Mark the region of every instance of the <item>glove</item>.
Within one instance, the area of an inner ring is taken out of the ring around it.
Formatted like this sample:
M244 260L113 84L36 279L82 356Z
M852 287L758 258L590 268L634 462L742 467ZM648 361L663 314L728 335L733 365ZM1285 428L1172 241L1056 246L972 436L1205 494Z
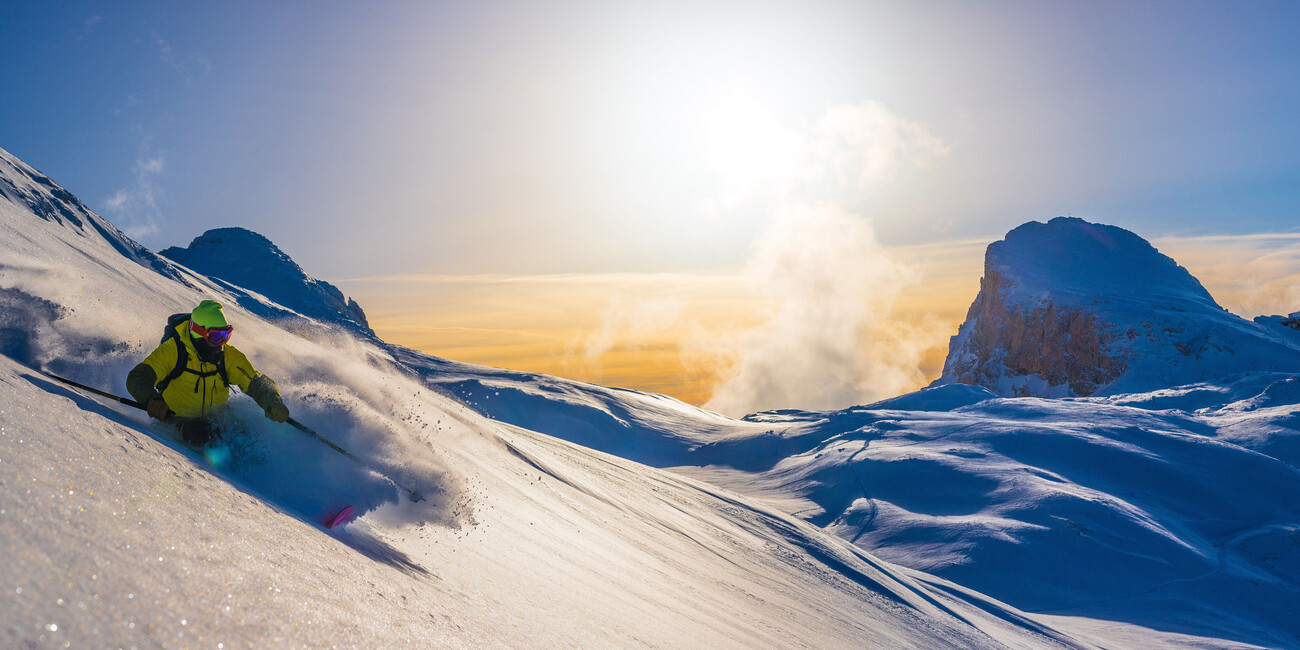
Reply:
M147 403L146 410L150 417L161 421L166 422L169 418L171 411L165 401L160 398L154 398Z
M276 403L266 408L265 413L266 417L276 422L282 423L287 421L289 418L289 409L282 403Z

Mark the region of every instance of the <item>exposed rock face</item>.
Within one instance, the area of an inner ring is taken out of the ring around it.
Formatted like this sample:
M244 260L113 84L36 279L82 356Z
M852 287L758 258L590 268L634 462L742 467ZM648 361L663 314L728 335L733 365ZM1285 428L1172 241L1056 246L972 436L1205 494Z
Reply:
M950 354L945 364L944 376L957 382L995 388L1003 376L1041 378L1048 387L1066 387L1072 395L1092 395L1098 388L1115 380L1128 368L1123 359L1109 353L1115 347L1112 333L1101 327L1097 313L1085 309L1048 302L1036 305L1012 306L1009 299L1015 288L1013 283L986 264L986 270L981 282L981 291L969 310L966 321L970 329L962 354ZM1028 383L1013 386L1013 393L1017 395L1034 394Z
M1192 275L1130 231L1071 218L1057 218L1046 224L1031 222L1011 231L1004 240L989 245L981 289L957 335L953 337L942 377L935 384L963 383L983 386L1001 395L1058 397L1145 391L1256 370L1300 371L1300 343L1280 328L1249 322L1223 310Z

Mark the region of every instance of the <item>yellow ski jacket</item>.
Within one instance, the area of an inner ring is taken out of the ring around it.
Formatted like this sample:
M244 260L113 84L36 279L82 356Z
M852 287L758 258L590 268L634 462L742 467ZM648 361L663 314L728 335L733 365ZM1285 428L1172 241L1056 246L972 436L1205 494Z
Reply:
M191 418L209 416L229 399L229 386L223 380L216 363L208 363L201 360L188 331L190 321L186 320L175 327L176 332L186 349L186 369L167 385L160 396L178 417ZM178 356L177 344L168 337L140 364L127 376L127 388L135 399L144 403L159 396L157 386L176 368ZM228 343L223 346L225 371L229 381L251 397L264 409L281 401L278 389L270 379L256 371L243 353Z

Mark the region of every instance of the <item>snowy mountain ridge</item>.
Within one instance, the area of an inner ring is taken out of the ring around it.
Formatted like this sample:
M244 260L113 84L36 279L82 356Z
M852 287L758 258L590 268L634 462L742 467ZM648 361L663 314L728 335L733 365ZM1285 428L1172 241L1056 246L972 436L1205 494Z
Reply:
M0 149L0 198L29 211L41 219L64 228L83 237L95 237L113 247L121 256L173 279L181 280L181 276L163 259L128 237L106 220L91 211L73 194L3 149Z
M956 383L981 385L1002 396L1068 397L1143 392L1259 371L1300 372L1300 336L1270 319L1245 320L1224 310L1190 273L1135 234L1120 228L1062 216L1047 223L1029 222L988 247L980 290L957 334L952 338L942 377L934 385Z
M195 238L187 248L172 247L161 251L160 255L219 281L239 298L245 307L266 318L284 318L299 315L338 325L366 337L375 338L362 309L354 300L349 299L334 285L308 276L290 257L263 235L241 228L220 228L210 230ZM250 289L258 292L258 297L248 293Z

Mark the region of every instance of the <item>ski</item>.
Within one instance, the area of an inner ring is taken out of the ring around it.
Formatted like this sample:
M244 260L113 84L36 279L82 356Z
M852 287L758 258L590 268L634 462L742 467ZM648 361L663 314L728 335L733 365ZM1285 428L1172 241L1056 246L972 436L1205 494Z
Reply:
M356 518L356 514L352 506L347 506L331 515L327 515L322 523L327 529L332 530L343 526L350 522Z

